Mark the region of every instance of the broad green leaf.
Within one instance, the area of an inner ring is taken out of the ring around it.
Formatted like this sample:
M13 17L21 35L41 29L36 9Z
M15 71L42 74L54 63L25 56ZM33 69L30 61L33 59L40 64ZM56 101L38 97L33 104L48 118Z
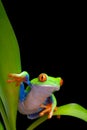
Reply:
M1 0L0 1L0 99L2 104L1 105L3 106L1 110L1 114L3 113L2 111L4 111L6 117L9 124L7 130L16 130L16 121L17 109L18 101L19 89L20 88L15 86L15 83L7 83L8 78L8 74L11 73L20 73L21 71L21 67L20 56L18 42L15 35L14 31L9 20L6 12L1 1Z
M62 115L71 116L78 118L86 122L87 122L87 109L86 109L80 105L75 103L72 103L68 104L58 107L58 109L55 113L54 111L54 116ZM26 129L28 130L33 130L34 129L42 123L47 120L47 116L46 115L42 117L37 120L29 126L30 127Z

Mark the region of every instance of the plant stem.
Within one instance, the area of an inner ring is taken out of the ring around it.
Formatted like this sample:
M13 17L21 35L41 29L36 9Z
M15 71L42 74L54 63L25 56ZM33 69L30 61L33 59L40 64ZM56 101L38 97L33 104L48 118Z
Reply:
M26 130L34 130L34 128L35 128L45 121L46 119L47 121L47 116L46 115L38 119L27 128Z

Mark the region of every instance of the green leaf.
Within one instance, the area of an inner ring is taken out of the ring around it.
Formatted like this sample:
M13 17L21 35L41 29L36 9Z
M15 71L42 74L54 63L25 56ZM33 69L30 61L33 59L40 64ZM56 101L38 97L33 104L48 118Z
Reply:
M1 103L0 103L2 107L1 112L2 116L4 112L5 115L2 117L6 116L4 117L8 119L6 119L9 124L5 126L8 127L7 130L16 130L16 119L17 111L18 101L19 89L20 88L15 86L15 83L7 83L8 78L8 74L11 73L20 73L21 71L21 65L19 49L18 42L17 40L13 29L7 15L2 3L1 0L0 1L0 97Z
M86 109L80 105L75 103L72 103L68 104L58 107L58 109L55 113L54 111L54 116L63 115L71 116L81 119L86 122L87 122L87 109ZM42 123L48 119L46 115L38 119L27 128L27 130L33 130L34 129Z
M1 122L0 123L0 130L4 130L4 128Z
M58 110L53 114L56 115L66 115L76 117L86 122L87 122L87 109L78 104L74 103L69 103L71 104L67 104L59 107Z
M7 129L8 130L10 128L9 125L8 118L7 117L7 113L6 115L5 110L3 104L1 100L1 97L0 100L0 112L2 116L4 123L4 124Z

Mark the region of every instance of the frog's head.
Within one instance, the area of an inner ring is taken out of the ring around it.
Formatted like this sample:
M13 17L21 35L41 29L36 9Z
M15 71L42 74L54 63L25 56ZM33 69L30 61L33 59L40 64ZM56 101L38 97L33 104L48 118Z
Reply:
M38 77L31 80L31 82L32 86L33 86L38 89L46 92L46 91L50 91L50 93L55 92L53 91L58 91L62 85L63 83L63 81L61 77L55 77L57 78L46 75L48 74L42 73L41 73Z

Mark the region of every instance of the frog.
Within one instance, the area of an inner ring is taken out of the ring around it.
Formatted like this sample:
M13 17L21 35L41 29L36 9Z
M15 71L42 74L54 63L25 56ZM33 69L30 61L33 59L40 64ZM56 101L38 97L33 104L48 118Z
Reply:
M46 113L48 117L49 120L53 115L54 111L56 111L58 107L57 106L57 100L54 94L55 91L59 91L61 86L63 85L63 79L60 77L54 77L50 76L45 73L40 73L37 77L32 79L33 80L30 80L30 76L28 72L27 71L23 71L23 72L17 74L15 73L11 73L7 76L11 79L8 79L8 83L14 82L16 83L15 85L20 87L19 95L18 110L21 114L26 115L27 115L28 120L29 119L35 119L45 115ZM25 86L26 83L26 88Z

